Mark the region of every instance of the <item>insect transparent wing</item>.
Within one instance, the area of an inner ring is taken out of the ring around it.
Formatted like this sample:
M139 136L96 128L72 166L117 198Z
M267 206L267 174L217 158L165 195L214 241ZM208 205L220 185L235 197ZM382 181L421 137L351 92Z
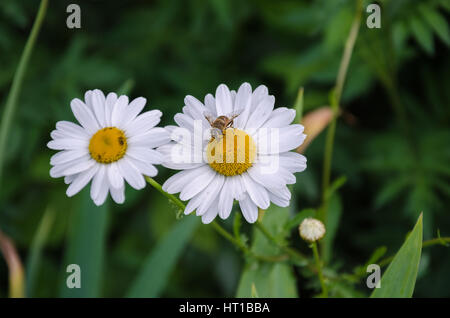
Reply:
M232 120L240 115L242 111L240 110L236 111L235 111L226 115L226 117L230 120Z

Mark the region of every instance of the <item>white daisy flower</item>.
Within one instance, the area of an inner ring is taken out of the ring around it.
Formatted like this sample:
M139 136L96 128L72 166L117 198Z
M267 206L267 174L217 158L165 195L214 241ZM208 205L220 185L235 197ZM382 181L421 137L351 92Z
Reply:
M183 112L176 114L174 118L178 126L165 127L171 134L172 142L157 148L164 156L163 166L181 171L169 178L162 186L165 191L172 194L180 192L180 200L189 201L184 212L188 214L196 210L196 214L202 217L202 223L209 223L218 215L223 219L229 218L234 200L238 200L243 215L249 223L254 223L258 217L258 208L267 209L271 202L279 206L285 207L289 205L291 194L286 185L295 183L296 179L293 173L303 171L306 167L306 159L303 155L290 151L301 145L306 137L303 133L304 127L298 124L290 125L296 114L294 110L283 107L274 109L275 98L269 94L266 86L260 86L253 91L249 83L243 83L237 91L230 91L226 85L222 84L217 88L215 97L208 93L203 103L191 96L186 97Z
M47 144L50 149L61 150L51 157L50 163L52 167L49 174L55 178L64 177L65 184L69 184L66 194L70 197L76 194L92 180L90 195L96 206L104 203L109 192L116 203L123 203L125 199L125 179L134 189L141 189L145 187L146 183L143 175L154 176L158 173L154 165L162 163L162 155L153 149L170 141L167 131L163 128L153 128L160 122L161 110L152 110L139 115L146 103L146 99L142 97L137 98L130 102L127 96L123 95L118 97L116 93L109 93L106 98L102 91L97 89L85 92L85 101L76 98L71 101L71 108L80 125L67 121L60 121L56 123L56 130L51 132L52 141Z

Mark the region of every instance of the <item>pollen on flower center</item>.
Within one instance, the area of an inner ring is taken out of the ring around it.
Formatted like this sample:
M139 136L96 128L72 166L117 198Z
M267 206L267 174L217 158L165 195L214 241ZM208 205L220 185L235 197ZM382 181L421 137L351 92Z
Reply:
M252 165L255 159L256 153L256 147L254 141L248 134L241 130L232 128L225 129L224 135L212 139L207 146L207 160L212 169L225 176L233 176L241 174L248 170Z
M98 162L103 164L110 163L117 161L122 158L125 154L127 147L127 140L125 135L123 131L115 127L107 127L97 131L92 137L89 144L89 151L92 158Z

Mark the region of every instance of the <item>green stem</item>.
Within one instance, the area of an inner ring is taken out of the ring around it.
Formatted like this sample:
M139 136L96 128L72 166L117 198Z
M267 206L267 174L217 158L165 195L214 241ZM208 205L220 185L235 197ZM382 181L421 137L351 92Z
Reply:
M6 146L7 139L17 103L17 101L22 85L22 84L29 60L40 29L45 16L48 4L48 0L42 0L30 34L27 41L12 82L11 88L7 99L4 112L2 117L0 131L0 183L2 178L3 168L5 160Z
M151 185L162 194L167 198L173 202L181 211L184 211L185 209L185 205L177 198L173 195L168 193L163 190L161 185L153 179L147 176L145 178L147 182Z
M439 237L437 238L432 239L425 241L424 241L422 246L423 248L426 247L434 245L441 244L450 243L450 237Z
M286 259L286 255L268 256L262 255L258 255L252 252L249 248L220 225L216 220L210 223L216 231L218 233L234 245L239 249L246 255L250 255L250 256L262 261L273 262L277 262L282 261ZM161 185L153 179L146 176L145 178L147 182L177 206L181 211L185 211L185 206L182 201L181 201L173 195L168 193L163 190Z
M303 95L304 97L304 88L302 87L300 87L298 91L298 92L294 108L296 112L296 119L295 117L294 123L299 124L301 121L303 117L304 100Z
M298 251L282 244L272 235L262 223L259 219L255 224L256 226L267 239L292 258L304 262L305 260L308 264L309 262L307 258L307 257L302 254Z
M318 251L317 244L318 243L314 242L311 244L313 251L314 257L316 264L318 274L322 290L322 293L323 297L328 297L328 291L325 283L323 274L322 269L322 265Z
M322 187L322 205L318 217L323 220L324 224L326 224L328 205L328 198L327 194L330 183L331 167L334 140L337 121L337 115L339 111L339 106L346 77L353 50L358 34L360 26L362 13L362 1L360 0L357 3L356 13L352 24L350 32L346 41L343 56L340 65L336 82L331 101L331 107L333 111L333 118L327 131L323 166Z
M441 244L450 243L450 237L440 237L432 239L423 242L422 244L422 248L424 248L430 246ZM396 255L393 255L385 258L379 262L379 266L382 267L386 266L387 265L392 261L395 256Z

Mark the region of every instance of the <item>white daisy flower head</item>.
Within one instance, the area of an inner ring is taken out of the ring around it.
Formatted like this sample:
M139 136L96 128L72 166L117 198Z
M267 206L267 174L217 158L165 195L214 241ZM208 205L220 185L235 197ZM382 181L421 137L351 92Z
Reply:
M203 103L191 96L186 97L183 112L176 114L174 118L178 126L165 127L171 135L172 142L157 148L164 155L163 166L181 171L169 178L162 186L165 191L172 194L180 192L180 200L189 201L184 212L188 214L195 210L205 224L210 223L218 215L223 219L229 218L234 200L237 200L244 217L249 223L254 223L258 217L258 208L267 209L271 202L279 206L285 207L289 205L291 194L286 185L296 183L295 172L302 172L306 167L306 158L299 153L291 152L303 143L306 136L303 132L304 126L297 124L290 125L296 114L294 110L283 107L274 109L275 98L269 94L266 86L261 85L253 91L249 83L243 83L237 91L232 91L224 84L219 85L214 96L210 94L206 95Z
M163 128L154 127L160 122L161 110L152 110L140 114L146 103L146 98L139 97L129 102L129 98L125 95L119 96L115 93L109 93L106 97L100 89L85 92L84 101L77 98L73 99L70 105L78 124L67 121L60 121L56 123L56 129L51 132L52 141L48 143L48 148L60 151L51 157L50 164L54 167L50 168L50 175L55 178L64 177L65 184L69 184L66 194L70 197L76 194L92 180L90 191L91 198L96 205L102 205L105 201L109 192L116 203L123 203L125 199L125 181L135 189L143 189L146 183L143 175L154 176L158 173L154 165L162 162L163 157L155 148L171 141L168 132Z

